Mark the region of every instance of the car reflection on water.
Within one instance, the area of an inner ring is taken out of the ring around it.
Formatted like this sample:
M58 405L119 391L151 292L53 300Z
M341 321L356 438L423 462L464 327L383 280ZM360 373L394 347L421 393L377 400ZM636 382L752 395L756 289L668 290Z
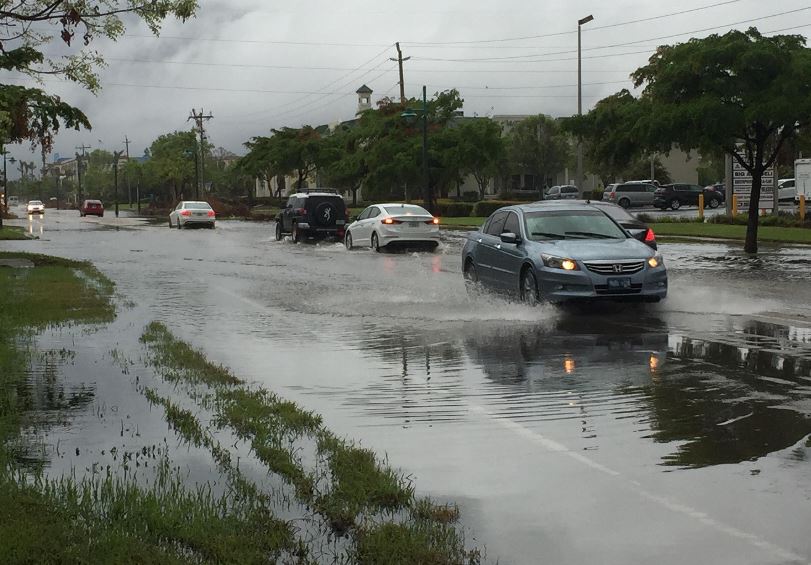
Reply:
M811 340L807 329L749 321L730 332L695 339L669 330L663 321L651 315L632 325L600 319L567 316L550 331L527 327L470 334L464 341L468 357L481 367L495 387L522 391L524 395L515 405L505 408L499 413L516 420L539 421L582 417L583 412L569 409L575 406L589 408L590 427L599 426L601 419L633 418L647 426L639 434L657 443L674 444L676 449L662 458L663 465L694 468L752 460L802 444L811 433ZM574 394L578 402L566 406Z

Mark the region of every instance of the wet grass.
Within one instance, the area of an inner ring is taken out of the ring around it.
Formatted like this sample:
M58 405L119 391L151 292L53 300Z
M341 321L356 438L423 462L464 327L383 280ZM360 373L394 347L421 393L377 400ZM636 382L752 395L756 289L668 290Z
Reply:
M738 240L745 240L746 226L737 225L689 223L659 223L649 224L657 236L670 236L693 237L712 238ZM758 230L758 240L764 242L798 243L811 244L811 230L803 228L780 227L770 226L760 226Z
M479 563L479 551L467 549L458 523L459 513L455 506L436 505L427 499L416 499L411 481L379 460L375 453L336 436L324 427L320 416L307 411L267 390L251 388L221 366L207 362L204 355L176 338L161 323L151 323L142 337L152 364L167 381L176 383L180 380L191 386L206 386L212 393L191 394L202 406L214 410L213 423L220 429L227 429L249 444L257 459L294 489L297 499L322 518L336 536L345 536L350 544L347 557L352 563L425 563L436 564ZM171 414L167 417L190 438L200 436L188 422L193 417L192 412Z
M24 240L28 238L25 234L24 228L20 227L12 226L5 226L0 229L0 240Z
M167 448L144 450L140 461L130 466L132 453L122 453L121 469L95 467L54 478L43 473L44 461L27 455L37 446L27 444L48 428L38 421L37 406L43 401L30 395L31 366L42 358L70 359L74 352L67 350L43 353L36 349L35 332L47 327L80 324L85 332L90 324L103 324L116 315L111 299L114 285L90 264L32 254L0 253L0 257L29 258L35 268L0 268L0 388L0 563L163 563L307 563L306 557L291 525L273 516L269 499L232 468L228 476L230 488L216 495L207 483L189 486L186 474L172 464ZM207 443L220 466L231 467L227 452L212 442L192 413L149 391L150 399L163 405L170 425L191 443ZM56 402L53 409L64 413L59 422L69 426L72 401ZM146 458L150 458L151 481L136 477L135 469ZM46 378L59 379L58 368Z

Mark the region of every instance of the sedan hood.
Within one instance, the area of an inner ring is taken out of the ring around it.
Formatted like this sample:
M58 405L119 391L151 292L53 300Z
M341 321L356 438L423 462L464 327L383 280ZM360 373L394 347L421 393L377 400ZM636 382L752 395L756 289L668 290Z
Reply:
M647 246L636 239L630 238L621 240L597 240L593 239L583 240L565 240L546 242L532 242L540 248L541 252L551 255L585 261L594 260L629 259L644 259L654 256L655 252Z

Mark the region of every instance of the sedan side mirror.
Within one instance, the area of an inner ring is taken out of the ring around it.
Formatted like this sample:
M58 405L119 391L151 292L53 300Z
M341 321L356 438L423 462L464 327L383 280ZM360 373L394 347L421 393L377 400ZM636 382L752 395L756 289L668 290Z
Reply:
M500 238L503 243L516 244L520 243L521 239L516 233L506 232L501 234Z

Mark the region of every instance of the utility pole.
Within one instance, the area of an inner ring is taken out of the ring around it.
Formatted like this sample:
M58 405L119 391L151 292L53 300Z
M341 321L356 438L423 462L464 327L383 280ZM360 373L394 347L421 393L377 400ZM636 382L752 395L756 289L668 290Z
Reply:
M115 205L115 215L117 219L119 216L119 209L118 186L118 162L120 158L123 153L122 151L114 151L114 183Z
M427 91L426 86L423 86L423 104L422 109L423 113L422 134L422 172L424 187L424 203L427 210L432 214L437 214L434 204L434 199L431 188L429 174L428 151L427 120L428 120L427 109Z
M0 208L0 229L4 228L3 227L3 214L8 212L8 198L7 177L7 173L6 169L7 165L6 160L7 152L4 146L0 144L0 151L2 151L3 159L3 197L2 208Z
M128 199L128 205L131 206L132 202L132 195L128 173L125 169L125 179L127 187ZM127 163L129 163L129 147L130 141L125 133L124 143L126 150L126 155Z
M205 138L204 121L207 121L213 118L212 113L204 114L202 107L198 115L195 109L193 109L191 114L186 121L194 120L200 137L200 153L199 166L200 172L199 181L199 185L202 189L204 186L204 160L205 148L204 150ZM199 199L199 192L196 198Z
M82 169L86 155L86 150L91 148L83 144L74 148L82 152L81 157L78 152L76 152L77 166L78 198L80 205L83 200L82 173Z
M390 60L398 62L399 70L399 75L400 97L401 105L405 106L406 101L405 96L404 82L403 73L403 62L410 60L411 56L403 58L402 53L399 42L395 44L398 55L397 58L390 58Z
M582 116L582 67L581 44L581 30L582 26L590 22L594 19L592 15L587 16L578 20L578 38L577 61L577 115ZM577 147L577 157L576 184L579 191L583 191L583 150L582 137L579 137Z

